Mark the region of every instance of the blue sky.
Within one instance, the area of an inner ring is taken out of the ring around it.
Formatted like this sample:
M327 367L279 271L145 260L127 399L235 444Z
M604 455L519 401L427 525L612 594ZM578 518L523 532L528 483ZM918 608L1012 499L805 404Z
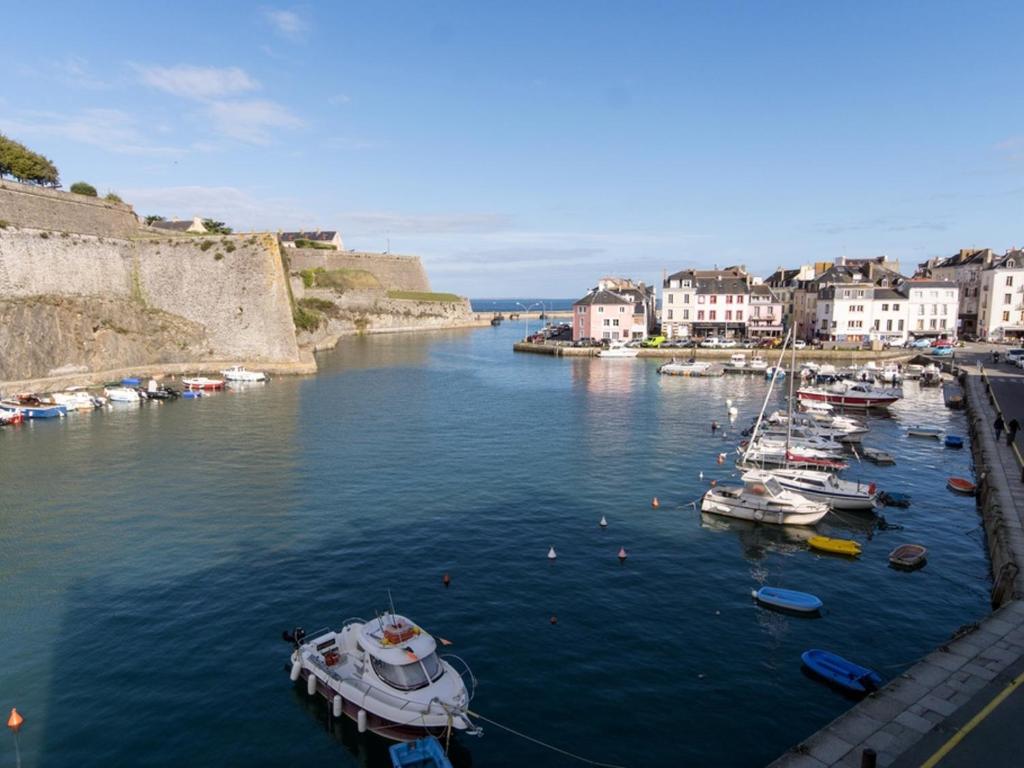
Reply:
M577 296L607 272L656 281L664 270L741 263L764 275L780 264L886 254L907 265L961 248L1024 246L1024 71L1015 63L1024 16L1022 3L628 3L519 1L514 3L310 3L295 5L232 3L17 3L4 8L6 29L46 29L42 45L33 34L6 34L0 49L0 130L53 158L66 186L79 178L120 194L142 214L213 216L241 229L340 228L347 246L422 255L436 288L476 296Z

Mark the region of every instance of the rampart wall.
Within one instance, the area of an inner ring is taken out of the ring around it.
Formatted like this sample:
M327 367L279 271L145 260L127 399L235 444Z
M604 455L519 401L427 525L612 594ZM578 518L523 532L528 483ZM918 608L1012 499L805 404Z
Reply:
M26 185L5 180L0 182L0 220L22 227L62 232L97 235L107 237L130 237L138 228L138 219L129 205L91 197Z
M430 281L419 257L388 254L348 251L337 251L322 249L313 249L285 248L291 271L319 268L330 270L343 269L357 269L364 270L374 275L385 290L395 290L425 292L431 292Z

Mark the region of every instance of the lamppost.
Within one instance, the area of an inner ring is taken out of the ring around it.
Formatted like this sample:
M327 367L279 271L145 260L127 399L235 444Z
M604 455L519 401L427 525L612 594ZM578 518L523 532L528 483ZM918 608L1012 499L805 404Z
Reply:
M542 302L534 302L526 308L521 302L515 302L517 306L522 308L524 312L524 342L529 337L528 328L529 319L528 316L528 312L539 304L542 306Z

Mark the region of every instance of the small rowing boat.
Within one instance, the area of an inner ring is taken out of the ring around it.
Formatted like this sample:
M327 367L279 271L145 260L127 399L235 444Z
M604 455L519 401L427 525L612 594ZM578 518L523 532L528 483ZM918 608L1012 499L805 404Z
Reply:
M810 649L801 655L802 662L813 673L828 682L855 693L864 694L879 688L882 683L881 677L874 671L849 661L839 655L819 649Z
M976 484L966 478L954 477L950 477L947 481L947 487L952 491L968 495L973 495L976 491Z
M947 435L945 439L944 443L947 448L951 448L958 449L963 448L964 442L963 437L952 435Z
M892 566L904 569L915 569L924 565L927 557L927 550L924 546L916 544L903 544L894 549L889 556L889 561Z
M893 465L896 463L891 454L876 448L864 446L862 449L863 456L874 463L881 465Z
M410 742L396 744L390 747L389 752L393 768L453 768L437 737L430 736Z
M819 612L824 603L819 598L812 594L798 591L765 586L757 590L752 590L752 597L760 604L769 607L800 613L812 614Z
M814 536L808 539L808 545L812 548L819 551L853 557L859 556L862 550L859 544L854 540L832 538L824 536Z
M916 437L937 438L941 437L943 430L937 427L932 427L920 425L916 425L908 428L907 432L909 436Z

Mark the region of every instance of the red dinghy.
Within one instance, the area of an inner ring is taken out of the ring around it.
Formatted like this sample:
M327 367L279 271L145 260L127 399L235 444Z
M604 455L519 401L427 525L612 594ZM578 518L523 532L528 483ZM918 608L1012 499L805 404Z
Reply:
M903 544L892 551L889 556L889 561L892 566L905 569L913 569L924 565L927 554L927 549L921 545L915 544Z
M947 488L956 492L973 496L976 491L976 484L967 479L956 477L950 477L947 482Z

